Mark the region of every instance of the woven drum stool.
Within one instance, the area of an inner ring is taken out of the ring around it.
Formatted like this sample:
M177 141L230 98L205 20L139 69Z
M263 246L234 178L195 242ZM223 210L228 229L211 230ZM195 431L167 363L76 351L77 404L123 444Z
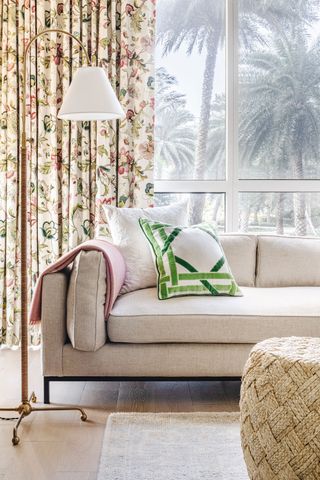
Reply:
M257 344L251 352L245 367L241 389L240 409L241 413L241 437L243 452L249 475L251 480L320 480L320 338L305 338L291 337L289 338L273 338Z

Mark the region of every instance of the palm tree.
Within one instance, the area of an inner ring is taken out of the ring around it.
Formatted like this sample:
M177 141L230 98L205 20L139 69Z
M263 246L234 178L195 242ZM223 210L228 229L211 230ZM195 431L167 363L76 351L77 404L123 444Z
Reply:
M166 54L172 51L177 51L184 43L187 47L187 53L191 54L197 48L200 55L204 50L206 55L202 87L202 95L194 165L194 179L202 179L206 164L208 132L211 105L217 53L224 40L224 25L225 11L224 0L218 0L214 2L206 0L195 0L187 2L183 0L163 0L157 5L159 9L157 31L159 42L163 44L163 53ZM198 223L201 219L206 196L193 194L190 200L190 219L192 223Z
M185 96L176 90L177 82L174 76L168 74L164 68L159 68L156 72L156 112L155 133L156 143L155 159L156 170L155 174L157 178L163 178L162 169L164 169L168 178L182 178L185 173L192 169L194 156L194 145L195 141L194 130L194 116L187 110Z
M224 177L226 165L226 140L225 123L226 119L225 104L225 95L216 95L211 105L210 111L211 111L208 134L206 157L206 164L207 172L206 177L214 180L223 179Z
M249 54L240 74L241 95L240 140L243 163L247 161L252 165L263 165L271 174L270 178L274 178L274 173L281 174L277 168L281 167L286 178L305 179L305 168L310 164L318 164L320 144L320 108L319 89L320 69L319 65L320 51L319 41L309 48L308 38L302 30L297 30L285 36L277 36L271 49ZM295 194L295 227L297 235L307 235L306 201L304 193Z
M208 134L212 96L217 54L224 41L225 34L224 30L225 4L224 0L191 0L187 2L183 0L161 0L158 4L158 13L157 34L158 40L163 46L163 54L179 50L183 43L187 48L187 53L191 54L196 48L201 54L204 50L206 57L202 88L202 95L194 167L194 179L202 179L206 167ZM285 28L292 19L310 20L306 12L310 11L310 17L314 14L315 0L298 0L293 3L286 0L242 0L240 11L240 35L243 42L250 44L254 48L256 44L262 43L264 36L260 32L260 27L272 26L273 29ZM192 223L198 223L201 219L206 195L193 195L190 204L190 215ZM259 18L259 29L256 23Z
M253 51L263 45L267 45L274 35L291 29L295 30L299 24L303 28L311 24L318 19L318 15L319 5L318 0L295 0L294 2L286 0L239 0L239 25L241 46L244 46L247 51L249 50Z

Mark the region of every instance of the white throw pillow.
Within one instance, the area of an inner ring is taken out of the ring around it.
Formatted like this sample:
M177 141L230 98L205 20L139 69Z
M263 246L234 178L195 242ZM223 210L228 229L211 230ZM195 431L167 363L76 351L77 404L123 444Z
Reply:
M188 220L187 211L187 202L180 202L167 206L141 209L139 208L119 208L111 206L104 206L105 211L113 243L117 245L125 260L126 266L126 275L124 284L120 292L120 294L157 285L157 279L152 256L148 243L139 225L139 217L171 224L180 225L186 225Z

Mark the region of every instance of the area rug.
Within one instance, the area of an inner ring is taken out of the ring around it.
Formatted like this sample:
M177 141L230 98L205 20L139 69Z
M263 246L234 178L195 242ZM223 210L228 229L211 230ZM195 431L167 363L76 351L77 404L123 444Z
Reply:
M249 479L242 455L240 440L239 413L233 413L140 413L119 413L109 415L102 448L98 480L245 480Z

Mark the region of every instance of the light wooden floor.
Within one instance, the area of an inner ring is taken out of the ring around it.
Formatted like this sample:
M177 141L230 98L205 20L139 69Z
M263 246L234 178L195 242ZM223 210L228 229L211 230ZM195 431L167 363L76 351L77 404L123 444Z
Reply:
M107 416L113 412L179 412L212 411L238 411L240 382L125 382L118 383L90 382L65 382L51 384L51 402L55 404L77 404L85 407L90 421L81 422L77 413L72 412L54 413L34 413L24 420L20 432L21 444L15 448L11 444L11 437L13 422L0 421L0 480L95 480ZM0 350L0 406L18 406L20 393L19 376L20 360L18 351ZM30 388L35 389L39 400L42 401L42 381L40 371L40 351L30 352Z

